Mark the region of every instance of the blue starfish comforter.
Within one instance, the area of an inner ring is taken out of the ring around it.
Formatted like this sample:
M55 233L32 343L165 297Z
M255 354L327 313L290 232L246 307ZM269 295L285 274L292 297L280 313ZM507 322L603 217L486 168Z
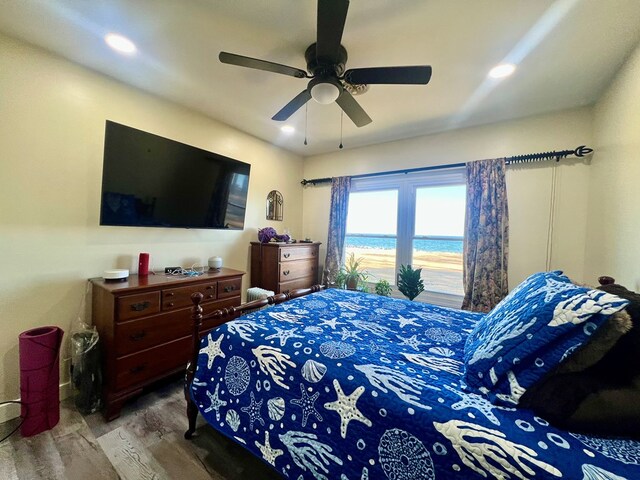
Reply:
M210 425L238 442L289 479L362 479L419 480L456 478L630 480L640 478L640 442L592 437L556 429L526 410L494 406L482 396L464 391L461 386L464 339L482 315L413 302L342 290L327 290L249 314L216 329L203 339L191 396Z

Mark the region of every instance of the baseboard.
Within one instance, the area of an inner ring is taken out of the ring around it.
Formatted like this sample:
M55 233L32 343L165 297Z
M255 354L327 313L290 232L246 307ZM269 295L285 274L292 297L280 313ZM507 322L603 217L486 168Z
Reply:
M0 405L0 423L3 423L9 420L16 418L20 416L20 404L6 404L4 405ZM60 392L60 399L61 401L72 396L73 390L69 381L59 386ZM19 397L16 401L20 401Z

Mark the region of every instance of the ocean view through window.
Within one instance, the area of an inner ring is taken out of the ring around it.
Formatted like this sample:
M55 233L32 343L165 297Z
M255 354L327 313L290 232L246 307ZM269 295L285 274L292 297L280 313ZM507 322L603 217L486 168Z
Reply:
M397 232L398 190L377 190L362 192L351 192L349 200L349 211L347 223L347 234L345 238L345 251L347 255L353 253L356 258L363 258L362 266L370 275L369 281L374 282L384 278L391 283L395 284Z
M445 186L433 186L417 188L415 198L415 233L413 239L413 253L412 264L413 268L422 268L422 276L425 286L425 290L459 295L463 295L462 270L463 241L466 195L466 185L447 185Z
M447 171L447 175L432 175L412 178L408 175L395 179L368 180L351 188L345 245L345 255L354 254L356 258L361 258L363 267L370 275L369 282L374 283L383 278L396 287L396 276L399 265L410 264L415 268L421 268L426 292L416 299L424 301L429 293L434 293L463 296L462 269L463 237L466 193L463 175L453 175Z

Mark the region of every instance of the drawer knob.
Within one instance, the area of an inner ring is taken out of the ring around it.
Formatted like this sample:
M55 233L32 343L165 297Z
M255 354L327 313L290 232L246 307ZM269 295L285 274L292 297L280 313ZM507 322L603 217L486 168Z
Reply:
M224 292L229 293L227 292L231 292L235 290L235 285L232 285L224 287Z
M284 253L283 256L284 258L288 258L290 257L290 253Z
M140 373L142 371L146 368L146 366L145 364L141 364L131 368L129 371L132 374Z
M168 292L170 293L166 293L167 298L168 297L171 297L175 295L175 293L173 292Z
M210 294L205 297L208 299L212 298L215 296L211 294Z
M139 341L143 339L146 335L146 331L141 331L130 335L130 339L135 342L135 341Z
M214 288L212 285L210 285L205 288L208 290L210 290Z
M137 303L131 305L131 310L139 312L144 310L150 307L150 302L146 301L145 302L141 302Z
M290 271L288 270L284 271L283 270L283 275L285 276L289 275Z
M169 307L173 307L175 305L174 302L169 302L168 305Z

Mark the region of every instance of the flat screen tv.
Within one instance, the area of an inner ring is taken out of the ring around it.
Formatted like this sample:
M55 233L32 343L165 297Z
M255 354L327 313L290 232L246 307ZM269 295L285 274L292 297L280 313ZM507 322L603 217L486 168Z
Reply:
M100 225L218 229L243 229L245 216L250 170L250 165L224 156L107 120L106 125L103 170Z

